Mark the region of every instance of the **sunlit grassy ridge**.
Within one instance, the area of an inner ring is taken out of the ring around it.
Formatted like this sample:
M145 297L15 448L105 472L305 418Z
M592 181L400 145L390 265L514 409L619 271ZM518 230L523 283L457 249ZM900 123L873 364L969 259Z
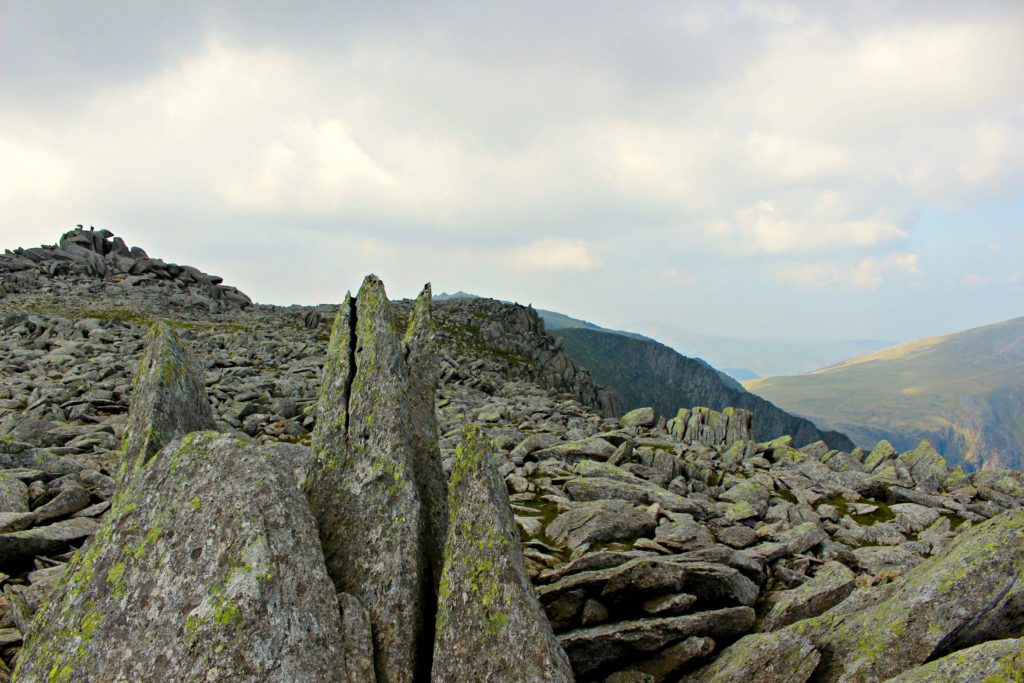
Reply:
M803 375L754 379L744 383L747 389L792 412L811 417L817 424L845 432L860 445L868 446L885 437L900 449L912 448L922 437L931 440L951 461L980 466L988 463L1021 468L1024 448L1024 318L1019 318L954 334L923 339L868 354Z

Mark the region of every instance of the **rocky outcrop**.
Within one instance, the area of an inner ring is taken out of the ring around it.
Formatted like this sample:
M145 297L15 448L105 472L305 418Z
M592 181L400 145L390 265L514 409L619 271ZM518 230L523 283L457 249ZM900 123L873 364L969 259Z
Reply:
M235 288L223 285L223 278L206 274L193 267L174 264L151 258L139 247L129 247L109 230L85 230L80 227L64 234L57 245L7 251L0 256L0 293L27 292L58 279L79 278L91 283L110 283L121 288L122 296L133 294L136 288L167 294L172 293L185 307L213 312L252 305L251 300Z
M608 418L620 415L620 404L616 391L595 384L589 371L583 367L563 348L560 341L546 332L543 321L533 308L476 297L445 300L437 304L437 323L440 345L450 352L441 358L442 380L447 383L461 383L467 386L492 391L508 380L526 380L570 395L582 404L596 409Z
M426 676L430 665L430 642L434 640L426 618L435 602L430 561L439 542L430 509L421 502L419 481L436 482L440 473L424 478L424 469L439 468L422 437L414 437L410 399L412 390L404 343L380 279L368 275L355 298L347 296L336 317L327 356L317 410L317 424L312 441L314 457L307 476L307 497L318 523L327 568L337 590L355 596L368 612L373 635L375 670L379 681L411 681ZM422 333L415 321L409 337L414 350ZM423 392L427 383L417 380L416 388Z
M474 427L467 430L455 457L450 482L450 520L437 621L432 680L452 683L471 680L496 680L532 682L574 680L569 662L554 636L530 584L519 546L518 534L503 481L498 472L489 446Z
M798 447L821 440L834 449L851 450L855 447L847 437L837 432L820 430L808 420L789 414L765 400L723 380L717 371L699 359L687 358L670 348L652 340L587 329L559 329L558 333L567 351L593 374L594 380L614 389L624 411L651 405L659 415L669 418L674 417L679 407L706 406L717 411L730 407L749 410L754 416L753 426L755 439L765 441L789 434Z
M214 429L214 422L201 370L188 348L183 344L176 333L165 322L158 322L151 327L146 340L146 351L133 381L134 387L124 439L125 446L124 463L127 468L138 469L174 438L195 431Z

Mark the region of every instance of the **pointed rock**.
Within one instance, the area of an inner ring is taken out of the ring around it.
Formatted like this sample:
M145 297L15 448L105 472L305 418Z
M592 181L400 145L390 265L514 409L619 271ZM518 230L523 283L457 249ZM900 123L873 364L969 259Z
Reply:
M291 459L279 446L255 447L213 432L200 432L175 440L120 485L111 509L94 539L75 555L66 572L67 580L37 613L19 657L15 681L159 681L222 680L292 682L344 681L342 636L338 604L318 545L315 523L295 483Z
M410 387L410 406L413 430L414 477L425 513L425 539L433 585L436 591L441 575L448 520L447 495L447 482L441 465L435 399L439 373L436 342L431 309L432 293L428 283L417 298L408 323L404 340Z
M347 296L335 321L327 356L312 440L314 459L307 476L306 494L317 521L328 571L339 593L350 593L366 607L372 627L375 671L380 682L412 681L428 674L430 630L424 618L429 612L430 583L425 514L416 482L417 472L412 423L409 379L406 367L404 345L382 282L372 274L365 279L355 299Z
M133 381L133 390L124 440L125 450L122 471L145 463L174 438L191 432L214 429L214 422L201 368L190 351L166 322L157 322L150 328L146 341L147 347Z
M467 428L462 445L457 449L450 480L448 541L446 547L434 651L433 680L439 682L459 682L472 680L531 681L573 681L573 675L568 659L556 640L527 576L516 527L503 480L498 474L489 445L475 428Z

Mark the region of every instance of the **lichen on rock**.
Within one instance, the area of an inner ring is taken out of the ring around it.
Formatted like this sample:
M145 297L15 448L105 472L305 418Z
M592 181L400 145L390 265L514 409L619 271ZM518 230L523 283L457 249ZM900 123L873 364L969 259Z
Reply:
M381 281L373 275L366 277L356 297L347 296L335 320L319 396L316 427L312 439L313 459L306 480L307 498L317 520L327 568L338 592L351 594L366 606L372 628L375 671L379 681L413 681L428 674L431 633L426 615L431 614L434 593L430 559L433 548L427 511L418 482L427 459L418 459L415 443L425 446L414 433L412 393L404 338L399 335L395 317ZM414 389L424 392L430 380L426 374ZM413 330L413 350L418 349L420 331Z
M449 527L437 620L437 630L434 648L433 681L454 683L471 680L542 681L573 681L569 660L558 644L527 576L516 528L504 482L497 472L490 445L476 427L467 427L455 456L449 484Z
M95 538L78 553L67 569L67 580L37 614L18 660L17 681L97 681L218 680L294 682L344 680L340 615L318 543L314 521L295 483L289 460L273 446L255 447L212 432L201 432L171 441L151 463L121 482L112 508Z
M192 353L167 323L158 321L152 325L146 338L146 349L132 382L133 390L124 440L124 461L128 468L135 469L146 462L175 437L197 431L214 429L214 422L202 371Z

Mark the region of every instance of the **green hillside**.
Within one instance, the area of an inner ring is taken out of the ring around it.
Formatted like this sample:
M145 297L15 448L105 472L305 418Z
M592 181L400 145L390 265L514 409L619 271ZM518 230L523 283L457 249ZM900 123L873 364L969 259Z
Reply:
M789 411L809 417L821 426L836 429L850 436L858 444L866 447L885 437L901 450L912 448L923 438L927 438L951 461L973 467L996 466L1022 468L1024 457L1024 318L1019 318L950 335L922 339L865 355L803 375L754 379L743 383L748 389Z

